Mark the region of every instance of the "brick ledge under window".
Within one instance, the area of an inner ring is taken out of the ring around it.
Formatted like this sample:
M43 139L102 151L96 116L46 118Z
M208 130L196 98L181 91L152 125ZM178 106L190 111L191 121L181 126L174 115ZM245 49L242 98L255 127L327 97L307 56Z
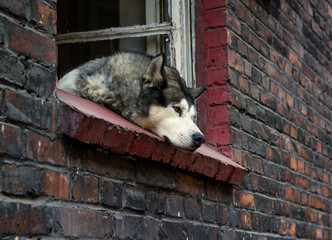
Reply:
M61 109L61 132L82 142L89 144L95 144L120 154L129 154L165 163L175 167L204 175L221 181L225 181L234 184L240 184L247 172L243 167L234 162L229 158L204 144L193 153L183 151L168 144L162 139L156 135L139 127L123 118L117 114L93 102L75 96L59 89L55 89L55 96L65 104Z

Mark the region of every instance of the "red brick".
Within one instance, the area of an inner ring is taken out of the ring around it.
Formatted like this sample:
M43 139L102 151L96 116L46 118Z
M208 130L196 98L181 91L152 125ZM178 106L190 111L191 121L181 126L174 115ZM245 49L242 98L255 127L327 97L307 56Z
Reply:
M226 29L219 29L217 30L209 31L204 33L203 35L204 47L209 48L224 48L226 47L227 39L227 33Z
M291 187L287 186L285 187L286 199L287 200L293 201L293 189Z
M243 228L250 229L251 227L251 217L250 213L246 211L242 211L241 214L241 225Z
M272 64L267 62L265 66L265 70L268 75L272 78L276 80L280 79L279 78L279 73L277 68Z
M189 152L184 151L179 149L176 149L176 151L170 163L173 166L183 169L189 169L190 166L197 156L196 155Z
M206 84L208 86L217 86L225 84L228 80L228 72L227 68L216 68L214 69L210 69L206 71L204 75Z
M49 196L53 196L57 198L69 199L69 175L64 173L49 170L45 172L44 173L42 177L42 190L43 194L45 194Z
M213 9L223 7L227 6L226 5L226 1L224 0L205 0L203 1L204 3L205 9Z
M0 123L0 132L1 130L0 139L0 153L4 153L13 156L21 156L22 154L22 132L21 128L14 126Z
M216 9L218 10L214 10L208 11L205 15L204 24L205 28L211 28L222 27L226 25L226 10L224 9Z
M159 141L158 143L157 139L151 137L144 134L137 134L139 135L135 136L128 150L128 151L130 154L139 156L145 158L151 158L151 156L155 150L157 144L163 144Z
M294 236L295 236L296 232L296 226L295 222L290 222L288 226L288 231L289 235Z
M189 170L193 171L194 172L200 173L206 176L213 178L215 178L216 175L220 166L220 162L217 160L213 158L206 156L199 155L191 165L189 166Z
M289 51L289 55L288 57L291 63L300 70L302 69L302 64L297 56L291 51Z
M58 140L52 141L47 137L42 136L36 133L27 132L26 143L27 141L27 158L43 162L48 162L52 164L59 165L66 165L70 164L70 157L67 153L66 149L62 143Z
M56 45L55 40L49 39L26 28L21 27L14 24L10 24L9 29L9 48L14 51L21 53L45 63L55 65L57 60L57 56Z
M273 160L274 156L273 152L271 147L267 146L266 147L266 158L270 160Z
M295 170L296 172L297 170L297 159L295 157L291 157L290 161L290 165L291 169Z
M249 94L249 83L248 79L245 78L241 76L239 78L239 87L241 91L247 94Z
M226 16L227 26L233 30L235 32L240 35L241 35L241 22L235 17L228 12L230 11L227 11Z
M223 105L230 101L229 96L229 91L227 86L219 86L221 87L213 88L209 88L204 96L200 97L207 103L211 106Z
M294 137L292 138L297 139L297 129L293 126L291 126L290 133L291 137Z
M32 12L32 18L36 23L55 35L56 33L56 25L57 15L55 10L50 8L49 6L37 0L33 0L32 3L31 14Z
M231 145L231 131L229 127L213 127L215 128L210 128L206 129L205 134L206 142L214 146L224 146Z
M242 73L244 73L244 63L242 58L233 52L231 51L229 51L228 58L228 64L239 72Z
M280 234L284 236L287 235L288 229L288 225L286 221L282 219L280 223Z
M73 187L73 198L76 200L88 202L98 202L99 189L98 184L98 179L86 176L78 176L74 182Z
M291 96L288 92L287 94L287 99L286 97L287 103L287 105L292 108L293 108L294 104L294 100L293 96Z
M107 214L103 211L98 211L75 209L63 208L59 208L55 210L55 215L56 229L57 233L61 235L75 237L83 237L100 238L111 237L113 233L112 222L112 215Z
M169 163L173 157L176 151L176 149L168 144L164 142L158 144L157 145L156 143L155 148L151 156L151 160L163 162L165 163Z
M229 123L230 119L229 107L226 105L222 105L224 106L221 106L211 109L209 113L208 114L210 124L213 124L213 126L217 126L220 125L224 123Z
M261 95L261 102L272 109L272 110L276 110L276 99L270 94L266 92L263 92L262 90Z
M234 205L242 208L254 210L255 208L254 195L251 193L240 190L233 189L233 203Z

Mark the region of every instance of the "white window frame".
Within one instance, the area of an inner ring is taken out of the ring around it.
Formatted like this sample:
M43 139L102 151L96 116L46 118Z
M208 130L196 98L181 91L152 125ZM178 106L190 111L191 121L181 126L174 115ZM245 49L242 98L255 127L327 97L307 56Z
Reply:
M146 25L138 25L122 27L115 27L89 31L64 33L56 36L56 40L57 44L88 42L106 40L110 40L135 37L147 37L147 42L150 36L163 35L168 35L169 45L169 61L171 66L175 67L186 81L189 87L195 86L196 82L195 67L195 39L194 4L195 0L182 0L176 1L168 0L169 16L172 22L164 23L152 23L159 18L159 8L160 0L146 0L146 12L150 14L146 14ZM159 47L157 46L150 46L147 50L148 54L154 55Z

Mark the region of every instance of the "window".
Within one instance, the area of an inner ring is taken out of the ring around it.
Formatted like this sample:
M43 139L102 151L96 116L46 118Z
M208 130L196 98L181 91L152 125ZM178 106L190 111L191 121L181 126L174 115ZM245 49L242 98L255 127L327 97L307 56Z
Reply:
M56 38L58 46L58 76L61 77L70 70L89 60L94 59L98 57L107 56L121 50L130 50L147 53L151 55L155 55L161 52L166 53L168 64L178 69L187 82L188 86L194 86L195 73L194 64L195 58L193 52L194 35L193 12L193 1L183 0L179 1L163 0L58 0L58 34Z

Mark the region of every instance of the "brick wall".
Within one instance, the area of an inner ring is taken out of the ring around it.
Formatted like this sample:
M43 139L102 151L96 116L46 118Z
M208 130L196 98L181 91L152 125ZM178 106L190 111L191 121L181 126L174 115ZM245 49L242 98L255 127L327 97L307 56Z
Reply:
M250 170L242 186L235 189L236 196L233 203L242 210L240 220L243 229L255 232L262 232L268 238L282 238L331 239L332 234L331 223L331 176L332 164L331 160L332 100L332 6L330 1L284 1L237 1L231 0L227 2L228 54L228 62L231 133L234 160ZM241 231L233 230L229 233L238 236L242 235Z
M208 142L250 170L242 185L238 187L147 159L113 153L72 139L61 134L59 117L63 107L52 95L56 79L57 54L54 39L56 32L56 1L48 0L16 1L0 1L0 230L0 238L9 239L179 239L330 239L332 234L331 197L331 96L332 6L323 1L258 1L229 1L226 6L225 1L196 1L197 63L197 84L209 86L208 93L199 103L199 123L206 135Z

